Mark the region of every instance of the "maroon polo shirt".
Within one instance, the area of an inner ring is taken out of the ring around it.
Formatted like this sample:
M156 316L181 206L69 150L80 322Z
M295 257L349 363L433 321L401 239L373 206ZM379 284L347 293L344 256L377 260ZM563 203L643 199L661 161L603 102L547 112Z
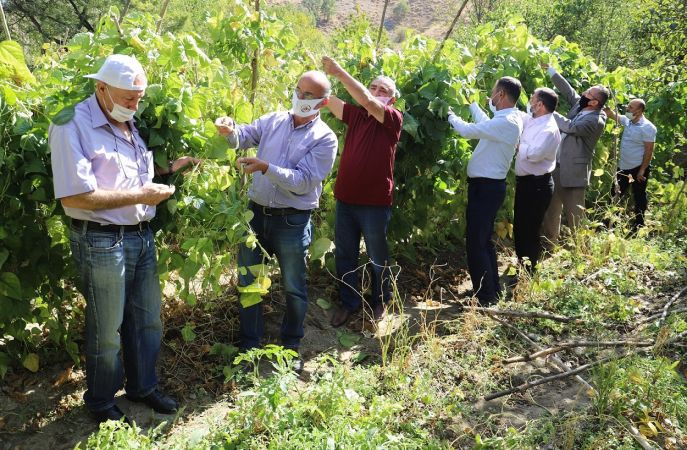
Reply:
M392 205L393 181L393 171L397 144L400 138L403 119L402 113L390 105L385 106L384 123L381 123L361 107L345 103L343 110L343 122L349 126L339 164L334 193L336 199L348 204L386 206Z

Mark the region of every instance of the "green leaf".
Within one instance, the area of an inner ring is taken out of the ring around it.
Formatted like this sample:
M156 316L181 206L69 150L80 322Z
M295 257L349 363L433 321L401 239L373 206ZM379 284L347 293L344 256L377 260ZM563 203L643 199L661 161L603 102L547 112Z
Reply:
M21 299L21 285L18 277L13 273L7 272L3 272L0 276L0 296L4 296L16 299Z
M0 248L0 270L9 257L9 251L5 248Z
M39 356L34 353L28 353L22 361L22 365L31 372L36 373L39 368Z
M332 241L327 238L323 237L316 240L311 244L310 251L311 259L319 260L323 259L326 253L333 249L334 245Z
M339 343L343 346L347 348L352 348L360 339L360 335L343 332L338 332L337 335Z
M404 115L403 125L402 127L404 131L411 135L416 142L420 142L422 141L419 136L418 132L419 124L413 116L406 112Z
M0 42L0 79L9 79L15 84L20 85L24 83L34 83L36 80L26 65L22 47L17 42L7 40Z
M181 329L181 333L183 338L185 342L192 342L196 337L196 335L193 330L193 326L188 323Z
M316 300L316 304L325 310L328 310L332 307L331 302L323 298L319 298Z
M595 177L599 177L603 175L604 174L604 170L602 169L597 169L595 170L594 170L593 174Z
M243 102L235 106L234 112L234 120L238 123L251 123L253 116L253 109L251 104Z
M75 109L73 105L64 108L55 115L51 120L56 125L63 125L71 121L74 117L75 113Z

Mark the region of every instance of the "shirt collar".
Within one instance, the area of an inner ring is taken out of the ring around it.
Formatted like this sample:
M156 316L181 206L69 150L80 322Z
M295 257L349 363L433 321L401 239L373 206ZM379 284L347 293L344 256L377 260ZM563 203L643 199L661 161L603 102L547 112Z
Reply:
M498 116L502 116L507 115L516 111L519 111L514 107L510 107L512 108L507 108L500 110L499 110L494 113L494 117Z
M304 124L300 125L296 127L294 125L294 121L295 115L290 111L288 112L290 121L293 130L294 129L295 130L303 128L303 129L308 128L312 126L319 120L320 120L320 114L319 110L317 116L308 122Z
M635 123L635 122L631 121L629 122L633 125L642 125L646 120L646 119L643 114L640 119Z
M540 123L547 122L553 119L553 113L548 113L543 115L536 118L532 118L530 122L536 123Z

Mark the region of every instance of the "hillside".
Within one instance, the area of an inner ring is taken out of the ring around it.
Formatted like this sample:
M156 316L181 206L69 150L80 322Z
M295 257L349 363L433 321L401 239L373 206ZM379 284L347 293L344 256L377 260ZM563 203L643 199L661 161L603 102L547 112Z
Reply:
M398 2L394 1L390 2L386 15L385 26L392 40L397 42L405 29L412 29L435 38L442 36L446 31L453 17L460 5L459 3L445 0L408 0L409 10L401 20L394 14L394 8ZM318 24L318 28L329 31L345 23L351 14L355 14L359 11L368 17L372 23L378 24L381 18L384 2L379 0L337 0L334 14L331 21ZM301 4L302 0L269 0L267 4Z

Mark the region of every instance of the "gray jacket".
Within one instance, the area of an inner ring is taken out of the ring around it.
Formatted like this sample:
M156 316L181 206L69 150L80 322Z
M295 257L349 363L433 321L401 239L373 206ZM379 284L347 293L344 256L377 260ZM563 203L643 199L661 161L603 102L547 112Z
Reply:
M586 187L589 183L596 143L604 131L607 116L602 110L581 113L579 104L580 96L565 79L558 72L551 77L554 84L560 92L572 106L566 117L554 112L554 117L561 132L566 134L562 141L559 149L560 175L560 182L563 187Z

